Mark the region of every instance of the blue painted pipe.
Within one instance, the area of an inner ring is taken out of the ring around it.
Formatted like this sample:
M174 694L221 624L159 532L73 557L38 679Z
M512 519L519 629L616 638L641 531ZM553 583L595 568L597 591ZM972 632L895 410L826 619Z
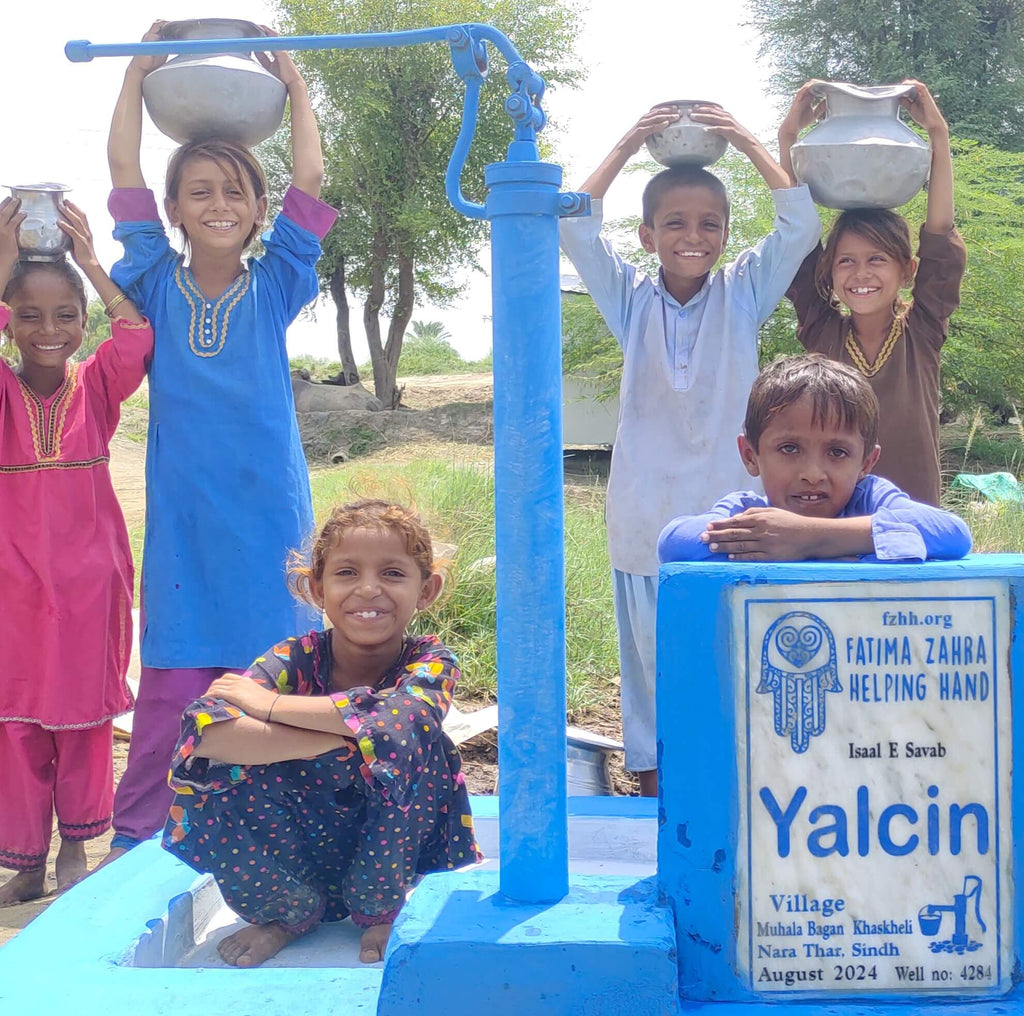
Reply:
M302 50L387 48L438 42L455 43L460 32L467 32L477 44L489 41L504 55L509 64L522 63L522 58L512 43L503 33L489 25L465 24L386 33L336 34L305 36L260 36L255 38L218 40L214 39L143 42L119 44L95 44L87 40L72 40L65 45L65 55L71 62L87 62L97 57L173 54L204 54L234 52Z
M558 222L561 167L536 161L536 147L513 141L509 161L486 167L486 215L491 219L498 634L500 889L511 900L536 903L555 902L568 893L565 717L566 713L560 293L558 279ZM511 161L518 154L533 161Z

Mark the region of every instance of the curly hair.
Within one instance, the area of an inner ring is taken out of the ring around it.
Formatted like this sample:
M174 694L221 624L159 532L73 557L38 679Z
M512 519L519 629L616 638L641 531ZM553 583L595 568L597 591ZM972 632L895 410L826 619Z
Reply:
M298 599L311 605L318 606L312 594L311 582L322 582L327 556L345 532L352 529L367 529L380 534L395 533L402 539L405 550L418 566L424 581L436 571L431 537L414 508L377 499L364 499L356 502L335 506L319 531L313 538L308 556L293 550L289 556L287 571L289 588Z

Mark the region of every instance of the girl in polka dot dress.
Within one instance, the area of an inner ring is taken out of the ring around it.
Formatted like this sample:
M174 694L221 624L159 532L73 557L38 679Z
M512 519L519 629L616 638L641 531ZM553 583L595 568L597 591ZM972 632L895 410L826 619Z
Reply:
M325 611L332 628L285 639L256 660L245 674L221 676L185 711L169 777L176 795L164 833L163 846L199 872L212 872L229 907L250 924L219 944L222 959L241 968L258 965L322 921L337 921L349 916L363 930L359 958L366 963L382 959L391 927L416 874L461 867L479 859L459 753L441 727L460 673L454 655L434 636L408 636L405 630L416 611L430 605L440 593L443 579L434 569L430 537L412 510L381 501L364 501L336 508L315 540L308 567L294 561L289 573L295 594Z

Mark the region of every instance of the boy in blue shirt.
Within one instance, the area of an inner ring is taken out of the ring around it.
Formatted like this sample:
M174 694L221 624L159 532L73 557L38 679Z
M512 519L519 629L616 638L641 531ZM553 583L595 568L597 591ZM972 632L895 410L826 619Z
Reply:
M741 491L725 495L705 514L679 516L665 527L658 542L661 562L690 560L781 561L847 558L883 562L962 558L971 548L971 535L965 523L955 514L915 501L888 480L870 474L881 450L877 442L879 409L877 398L867 381L855 369L815 354L778 359L761 372L750 391L743 434L738 438L740 457L749 475L760 477L765 492Z
M700 511L719 493L742 483L742 468L731 454L732 437L741 424L746 395L757 371L757 332L778 304L806 254L816 247L821 224L807 187L791 187L789 177L761 144L727 112L715 105L696 106L690 117L725 137L752 162L771 189L777 214L771 234L731 263L715 268L729 238L729 200L720 179L696 166L675 166L652 177L645 190L639 238L645 250L657 255L661 268L654 279L623 261L601 235L603 194L645 139L679 119L678 109L667 103L644 114L579 189L591 193L593 216L561 220L561 244L624 352L620 410L607 493L606 517L619 643L623 728L627 769L639 774L641 794L657 793L655 711L655 634L658 533L674 513Z

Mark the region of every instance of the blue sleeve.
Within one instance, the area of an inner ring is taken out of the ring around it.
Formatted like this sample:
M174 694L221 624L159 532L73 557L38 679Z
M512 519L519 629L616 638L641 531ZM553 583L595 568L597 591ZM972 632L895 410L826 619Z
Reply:
M971 550L972 540L970 530L962 519L953 513L916 501L889 481L879 477L869 476L857 486L864 488L855 500L862 500L864 511L848 510L847 515L863 514L870 515L875 553L864 559L881 562L918 561L927 559L952 560L964 557Z
M659 536L658 545L659 559L661 563L684 561L727 560L727 555L710 551L708 544L699 539L711 521L729 518L751 507L765 507L767 503L763 495L748 491L730 493L717 501L706 514L677 517L666 525Z
M124 255L111 267L110 277L136 305L140 312L152 318L158 295L165 291L168 279L176 267L179 255L171 246L163 226L159 220L151 221L121 221L116 224L113 236L124 246Z
M320 289L315 267L322 250L320 241L316 234L300 226L283 214L278 214L271 229L261 237L266 252L250 266L276 290L286 326L295 319L303 307L315 299Z

